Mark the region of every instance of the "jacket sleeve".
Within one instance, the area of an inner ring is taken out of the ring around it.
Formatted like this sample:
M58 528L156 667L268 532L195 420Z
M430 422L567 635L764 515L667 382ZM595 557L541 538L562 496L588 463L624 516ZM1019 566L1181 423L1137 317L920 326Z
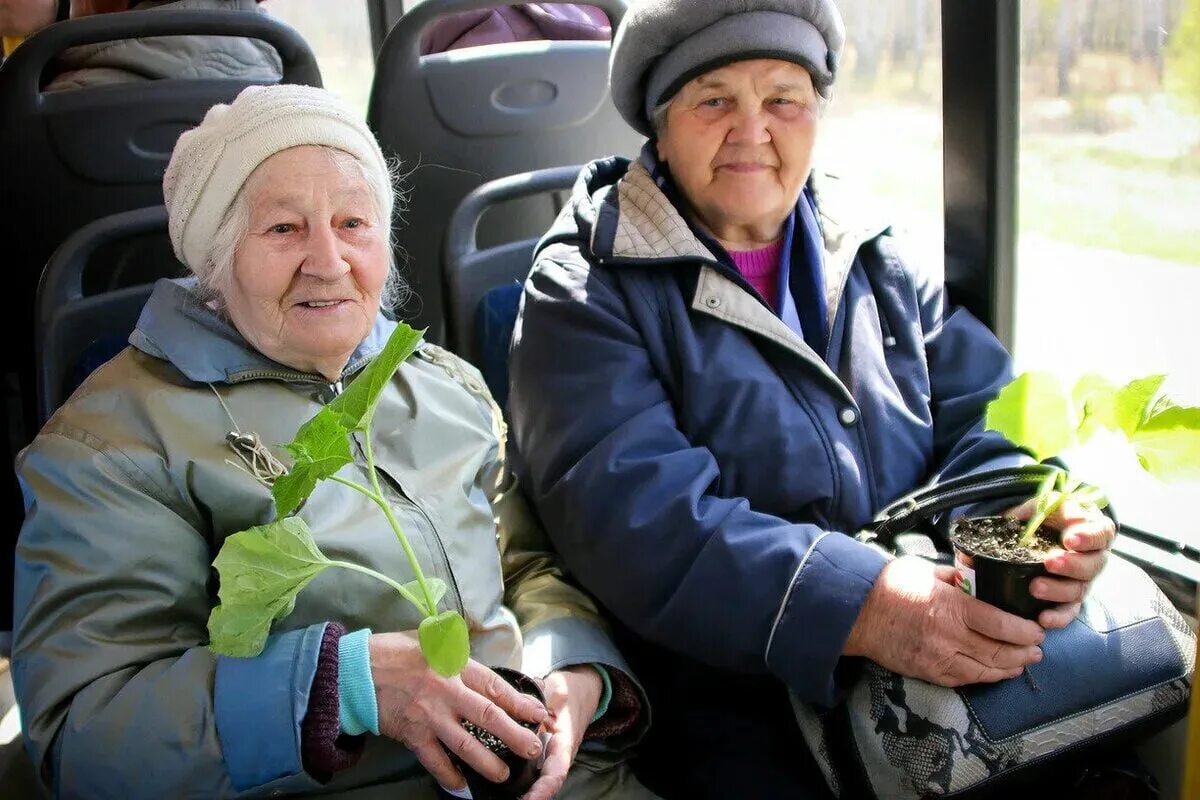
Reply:
M931 387L931 413L934 429L934 480L943 480L986 470L1034 463L1034 459L996 432L983 429L986 406L1013 377L1011 356L992 332L963 308L948 307L943 279L914 269L908 260L905 267L914 275ZM896 242L890 238L883 244L895 252Z
M524 484L568 567L622 622L641 637L719 668L776 675L804 699L831 704L835 697L833 673L862 604L885 561L884 555L844 535L753 511L745 499L714 494L720 472L712 452L691 443L678 428L672 404L632 320L627 299L604 269L588 269L577 249L571 257L539 259L527 283L511 357L511 411Z
M320 786L302 770L299 730L308 700L324 624L272 636L263 655L253 659L219 659L205 647L207 618L216 593L209 566L213 556L206 536L135 462L89 433L60 426L57 432L43 432L18 460L28 510L16 553L13 673L30 755L61 798L104 798L255 795L273 790L302 791Z

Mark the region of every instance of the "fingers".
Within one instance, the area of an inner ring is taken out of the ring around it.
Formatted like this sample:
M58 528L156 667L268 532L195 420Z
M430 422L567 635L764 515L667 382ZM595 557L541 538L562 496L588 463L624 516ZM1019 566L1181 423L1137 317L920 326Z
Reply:
M992 683L1021 676L1024 667L1009 668L1003 669L983 664L960 652L948 665L944 675L935 678L934 683L953 688L961 686L979 683Z
M536 698L518 691L492 670L474 661L469 661L461 676L463 682L466 686L494 703L516 719L540 724L548 714L545 708Z
M572 761L568 737L559 734L551 736L547 749L547 757L539 777L524 798L524 800L550 800L561 790Z
M1077 552L1104 551L1110 548L1115 537L1115 526L1109 518L1105 517L1103 522L1092 520L1079 524L1066 526L1063 530L1062 540L1064 547Z
M981 665L991 667L1003 671L1019 670L1025 666L1038 663L1042 660L1042 651L1036 646L1014 646L988 638L970 630L966 630L961 645L964 654Z
M964 613L964 620L969 629L996 641L1022 646L1039 646L1044 639L1044 631L1037 623L1010 614L977 599L959 594L965 604Z
M431 738L418 744L410 743L405 743L409 750L413 752L419 761L438 783L445 787L452 789L460 789L466 785L465 779L458 769L454 767L446 752L437 740Z
M1106 550L1091 552L1067 552L1055 550L1046 558L1044 563L1047 570L1055 575L1086 582L1092 580L1098 576L1106 564L1108 555ZM1063 598L1073 600L1079 598Z
M1078 615L1081 609L1081 602L1075 602L1042 611L1038 620L1039 624L1046 629L1056 629L1063 628L1070 624Z
M509 778L509 770L506 764L494 753L485 746L469 731L460 724L450 719L443 718L434 722L434 733L451 753L455 754L484 778L495 783L501 783Z
M499 739L515 753L524 758L534 758L541 754L541 743L535 733L517 723L496 704L473 692L468 692L460 705L460 712L466 720L489 732Z
M1063 604L1081 602L1086 593L1089 585L1086 581L1068 579L1039 577L1030 582L1030 594L1035 598L1051 602Z

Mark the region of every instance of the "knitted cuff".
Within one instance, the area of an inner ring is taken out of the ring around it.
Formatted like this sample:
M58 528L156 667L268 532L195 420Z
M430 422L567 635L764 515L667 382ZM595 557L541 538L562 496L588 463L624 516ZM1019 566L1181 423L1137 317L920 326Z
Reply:
M310 693L307 710L301 725L301 748L302 762L306 772L322 783L328 782L336 772L352 767L361 757L365 742L363 738L343 735L339 721L339 641L347 631L340 623L332 622L326 625L321 642L317 668Z
M619 669L609 668L606 671L611 687L611 694L605 714L591 723L585 733L585 739L595 740L608 738L627 733L635 727L641 714L641 703L639 695L630 678Z

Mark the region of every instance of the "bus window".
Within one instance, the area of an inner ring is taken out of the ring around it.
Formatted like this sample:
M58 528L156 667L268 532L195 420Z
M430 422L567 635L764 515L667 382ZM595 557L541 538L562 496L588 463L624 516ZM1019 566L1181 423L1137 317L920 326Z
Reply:
M939 0L842 0L839 5L845 20L848 37L832 101L823 120L815 160L816 170L832 174L851 186L852 196L872 206L903 235L908 252L934 271L940 270L943 259L943 154L941 16Z
M289 24L301 34L317 56L325 88L337 94L362 113L365 118L374 72L374 52L366 2L336 3L336 13L331 10L332 5L325 0L265 0L261 4L270 14Z
M1195 308L1200 288L1200 0L1148 0L1136 3L1090 3L1077 0L1022 0L1019 163L1019 226L1015 298L1014 351L1018 369L1050 370L1068 380L1085 371L1099 371L1115 381L1161 372L1171 375L1166 389L1181 403L1200 404L1200 315ZM1115 442L1083 448L1067 459L1079 474L1108 486L1122 524L1200 546L1200 537L1187 496L1196 490L1185 483L1169 488L1142 473L1129 451L1121 451Z

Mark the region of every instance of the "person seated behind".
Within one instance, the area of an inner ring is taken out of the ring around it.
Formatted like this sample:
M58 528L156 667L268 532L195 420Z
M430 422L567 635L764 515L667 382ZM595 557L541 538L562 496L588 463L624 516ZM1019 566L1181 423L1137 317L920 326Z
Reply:
M170 78L226 78L267 83L278 82L282 76L282 60L274 48L260 40L234 37L195 36L172 36L105 42L71 48L60 54L56 61L57 72L44 91L56 91L119 83ZM110 12L173 10L215 10L266 13L256 7L256 0L70 0L70 15L72 19ZM0 15L0 31L6 36L27 36L55 21L57 0L9 0L12 7Z
M427 343L397 371L380 399L371 436L375 462L394 484L388 502L432 575L446 582L471 631L472 660L459 678L443 679L430 670L418 649L416 612L389 587L338 568L313 579L255 659L218 658L207 647L206 622L217 600L212 561L227 536L274 519L271 490L234 466L228 432L255 433L260 442L285 442L377 354L395 326L379 310L398 294L390 243L394 190L382 153L364 122L332 94L307 86L249 87L179 138L163 181L171 242L193 277L158 282L126 349L98 371L59 409L17 461L28 509L16 552L14 681L30 754L59 797L224 797L256 788L286 793L383 785L389 798L431 797L437 781L453 789L464 784L443 746L492 779L503 777L503 764L462 731L463 719L480 724L522 754L543 750L536 736L517 722L545 720L551 732L544 769L529 798L547 800L564 783L560 797L647 797L616 759L618 748L636 741L648 721L638 690L587 596L565 581L506 466L501 417L473 367ZM391 528L371 500L335 484L322 484L300 511L323 551L405 581L412 577ZM547 707L506 687L486 665L516 667L545 680ZM569 769L585 735L600 749L587 769ZM369 484L361 452L339 475ZM605 679L613 689L605 710Z
M611 38L611 26L606 14L595 6L563 3L521 3L443 15L422 34L421 55L498 43L538 40L607 40Z
M811 174L814 145L836 74L845 31L832 0L643 0L632 4L615 38L611 59L611 95L624 120L651 139L638 161L609 158L585 166L571 201L538 247L512 344L510 409L519 477L571 571L619 621L618 638L650 694L656 721L635 762L648 788L668 798L768 797L825 797L829 794L792 716L789 693L810 704L833 705L843 667L863 656L899 673L947 686L1011 678L1039 659L1044 630L1070 623L1115 534L1111 519L1075 506L1056 519L1067 551L1045 562L1054 576L1033 581L1035 596L1059 603L1034 622L1010 615L965 594L953 584L955 570L918 559L892 559L852 537L888 502L928 482L1030 460L982 423L985 407L1011 377L1011 359L989 329L963 311L948 308L941 279L905 259L885 220L863 219L855 198Z

